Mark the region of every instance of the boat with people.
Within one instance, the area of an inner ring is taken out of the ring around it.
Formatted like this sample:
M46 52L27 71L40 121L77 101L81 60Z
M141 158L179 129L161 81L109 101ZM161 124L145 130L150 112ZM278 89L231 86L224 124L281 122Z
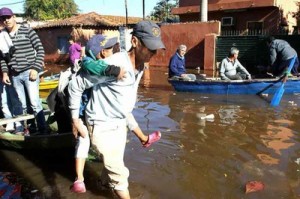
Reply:
M169 79L168 82L173 86L176 91L183 92L193 92L211 94L249 94L253 95L258 94L274 94L282 84L282 78L257 79L247 80L222 80L219 78L208 78L204 79L199 79L192 81L187 81L180 79ZM291 94L300 92L300 77L289 77L284 84L285 94Z

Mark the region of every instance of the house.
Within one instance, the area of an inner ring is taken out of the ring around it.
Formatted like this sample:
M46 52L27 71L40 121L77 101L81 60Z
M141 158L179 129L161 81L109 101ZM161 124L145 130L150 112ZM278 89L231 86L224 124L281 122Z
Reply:
M300 0L209 0L207 4L207 10L208 22L200 22L200 11L205 9L200 8L202 1L197 0L179 0L179 7L172 9L171 13L179 16L180 21L180 25L183 31L177 31L173 38L181 38L181 43L189 43L189 47L186 58L191 61L186 65L190 68L194 68L198 65L201 69L218 72L218 64L223 58L227 56L228 50L233 46L239 47L240 53L239 59L249 71L256 73L257 66L265 66L268 61L268 51L264 41L267 35L273 35L279 38L287 40L299 53L298 41L299 39L298 35L290 35L293 34L298 34L297 21L293 14L299 11ZM190 31L197 26L199 26L197 31ZM189 27L189 23L194 23L193 27ZM185 39L185 34L189 35L189 39ZM193 42L189 41L191 37L194 38ZM218 21L219 25L211 23ZM198 60L192 59L197 55ZM208 28L210 33L206 32ZM196 32L198 34L189 34Z
M297 4L300 0L208 0L208 20L217 20L221 22L221 31L224 32L236 31L242 34L274 34L287 33L291 34L297 26L297 22L292 13L299 11ZM179 8L172 8L172 14L179 16L181 22L199 21L200 3L202 1L196 0L179 0Z
M73 36L77 42L81 43L84 46L90 37L96 34L104 34L110 37L114 36L118 36L120 39L120 44L124 49L128 48L128 44L126 38L128 38L130 27L135 24L142 20L142 18L134 17L129 17L126 19L126 17L118 16L100 15L94 12L84 14L80 14L69 18L59 20L55 20L40 24L38 23L31 27L36 31L40 38L45 50L45 63L52 63L61 64L68 63L68 57L69 59L68 50L69 46L68 39L71 36ZM126 20L128 22L127 27L126 24Z

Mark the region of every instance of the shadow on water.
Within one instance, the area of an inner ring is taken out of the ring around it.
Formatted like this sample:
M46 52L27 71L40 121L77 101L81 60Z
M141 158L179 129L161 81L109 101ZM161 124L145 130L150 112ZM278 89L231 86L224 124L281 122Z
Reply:
M6 164L1 164L0 169L6 171L12 171L24 178L32 185L33 190L35 189L39 190L40 197L35 196L38 194L31 194L31 197L24 197L29 199L34 198L60 199L61 198L97 198L101 197L106 198L112 197L109 192L100 192L97 186L98 173L99 173L102 166L102 163L98 161L88 162L85 169L85 182L86 182L88 191L83 195L74 194L70 192L70 186L74 180L75 173L74 164L74 149L48 150L42 151L38 149L34 150L26 150L18 151L5 149L7 150L0 150L1 158L0 156L0 161Z

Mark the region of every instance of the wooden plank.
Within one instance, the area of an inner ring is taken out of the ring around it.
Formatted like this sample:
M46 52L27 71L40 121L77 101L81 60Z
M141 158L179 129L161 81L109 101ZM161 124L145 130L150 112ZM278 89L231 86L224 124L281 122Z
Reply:
M6 118L0 119L0 125L8 124L9 123L18 122L26 120L33 119L34 117L34 115L32 114L29 114L25 115L19 116L12 118ZM50 110L44 110L44 113L45 115L50 114Z

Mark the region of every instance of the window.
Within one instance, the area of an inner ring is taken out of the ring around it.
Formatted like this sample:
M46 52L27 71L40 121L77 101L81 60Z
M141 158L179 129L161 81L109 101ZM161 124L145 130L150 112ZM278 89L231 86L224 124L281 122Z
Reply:
M233 17L222 17L221 21L221 25L224 26L233 26L234 24Z
M57 38L58 44L58 48L59 54L67 54L68 52L69 45L68 38L67 36L60 36Z

